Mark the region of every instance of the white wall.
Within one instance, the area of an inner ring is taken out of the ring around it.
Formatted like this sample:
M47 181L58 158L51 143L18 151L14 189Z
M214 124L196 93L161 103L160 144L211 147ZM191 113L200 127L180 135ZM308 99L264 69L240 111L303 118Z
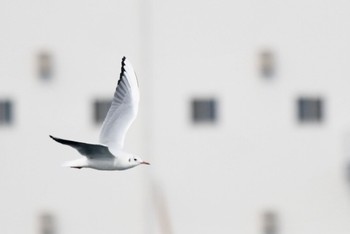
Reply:
M0 8L0 98L11 98L15 103L15 121L12 127L0 127L1 146L0 177L1 196L0 233L38 233L38 218L42 211L52 212L57 223L58 233L161 233L162 227L159 223L167 213L174 233L262 233L262 214L269 209L278 215L280 233L287 234L331 233L344 234L349 232L350 198L343 171L346 158L345 143L349 128L350 111L347 107L350 97L348 92L349 60L349 3L342 1L200 1L117 1L3 2ZM139 117L128 134L126 148L152 161L152 167L141 167L122 172L103 172L91 170L71 170L58 167L64 161L77 157L77 153L50 140L48 134L79 140L96 141L99 128L92 123L91 104L95 97L110 98L120 71L120 58L127 55L133 63L140 79L142 97ZM299 125L296 119L296 98L300 95L317 95L325 99L325 121L318 125ZM194 126L190 119L190 102L193 97L216 97L219 103L219 120L216 125ZM55 62L55 73L52 81L42 82L35 74L35 55L43 49L51 51ZM277 75L272 79L267 81L260 77L257 69L258 53L266 47L276 54Z
M51 134L67 138L91 142L96 142L98 138L98 127L94 126L92 115L92 103L95 98L111 98L119 75L121 58L125 55L138 67L139 34L138 1L87 1L52 1L48 2L36 1L2 2L0 9L1 48L0 59L0 97L8 97L13 99L15 107L15 123L9 127L1 127L0 136L2 141L0 173L1 199L0 225L1 233L38 233L40 213L48 211L52 213L58 228L57 233L115 233L116 229L123 233L143 233L144 225L144 168L122 172L102 172L90 170L68 170L60 167L62 162L79 157L76 151L53 142L47 135ZM50 50L53 56L55 73L52 81L43 82L36 75L36 54L43 50ZM128 137L127 147L133 149L135 153L141 154L143 145L139 140L138 132L132 129Z
M350 115L347 103L350 97L346 91L348 86L349 32L347 25L349 4L341 1L262 1L174 1L154 1L154 31L153 35L155 86L154 138L158 174L162 179L167 195L176 233L262 233L262 214L267 210L274 210L278 215L280 233L347 233L349 229L349 195L344 176L345 159L343 137L347 129ZM190 99L199 96L213 96L219 100L219 124L212 126L192 126L190 118ZM325 121L319 125L305 126L299 125L296 119L296 100L299 95L321 96L325 101ZM257 66L258 52L267 47L276 53L277 73L275 78L267 81L259 76Z

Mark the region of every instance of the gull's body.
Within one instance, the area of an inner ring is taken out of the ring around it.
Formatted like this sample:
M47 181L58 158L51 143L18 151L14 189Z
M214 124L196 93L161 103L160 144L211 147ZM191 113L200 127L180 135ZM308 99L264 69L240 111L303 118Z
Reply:
M82 168L91 168L101 170L123 170L131 168L141 164L149 164L138 157L124 151L123 150L124 141L126 133L132 123L136 117L138 111L139 95L138 82L134 71L129 61L123 56L120 76L117 87L115 91L112 103L101 129L100 138L100 144L92 144L68 140L58 138L50 136L52 139L62 144L68 145L76 149L84 157L71 161L65 163L64 166L81 169Z

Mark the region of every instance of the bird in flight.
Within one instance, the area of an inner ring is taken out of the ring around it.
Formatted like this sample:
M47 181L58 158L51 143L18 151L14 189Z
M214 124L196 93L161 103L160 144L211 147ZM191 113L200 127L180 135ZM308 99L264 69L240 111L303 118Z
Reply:
M131 64L124 56L121 63L121 72L110 108L103 123L100 134L99 144L92 144L80 142L58 138L50 135L52 139L62 144L70 146L76 149L80 154L84 156L76 160L66 162L63 166L79 169L84 168L91 168L99 170L124 170L143 164L149 165L150 164L139 157L127 152L123 151L124 141L127 131L136 117L137 116L139 100L139 93L138 82L135 73Z

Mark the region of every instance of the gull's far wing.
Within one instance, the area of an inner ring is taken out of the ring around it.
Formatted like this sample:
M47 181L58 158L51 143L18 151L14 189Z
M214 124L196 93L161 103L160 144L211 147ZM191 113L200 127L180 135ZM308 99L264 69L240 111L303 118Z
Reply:
M69 140L54 137L50 135L51 138L56 141L62 144L64 144L70 146L74 148L81 154L91 159L98 158L114 158L114 156L112 155L107 147L103 145L92 144L80 142Z
M135 73L131 64L124 56L121 65L122 65L121 70L120 76L114 95L111 106L103 123L102 128L100 134L100 143L107 146L111 149L115 149L118 150L123 148L125 136L127 131L136 117L137 116L139 99L139 91L137 79Z

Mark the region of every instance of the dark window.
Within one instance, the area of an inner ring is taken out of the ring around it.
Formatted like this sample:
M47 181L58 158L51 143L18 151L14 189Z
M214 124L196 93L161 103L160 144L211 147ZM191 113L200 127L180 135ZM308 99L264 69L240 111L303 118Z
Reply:
M212 99L194 99L192 102L192 121L196 123L211 123L216 121L217 119L217 105L216 100Z
M40 234L54 234L56 233L55 229L56 229L53 215L49 213L44 213L42 214L41 214L39 218L40 218Z
M13 111L12 102L8 100L0 100L0 124L3 125L7 125L12 123L13 121Z
M271 211L268 211L263 214L263 234L277 234L278 231L277 218L275 213Z
M305 123L310 122L321 122L323 119L323 113L324 109L323 104L323 100L320 98L315 98L302 97L297 100L298 109L298 116L299 122Z
M111 101L109 100L96 100L93 105L94 111L94 117L93 115L94 121L95 123L99 124L103 123L104 120L106 116L111 105Z
M346 173L345 171L346 175L346 178L349 183L350 183L350 162L348 161L346 165Z
M47 51L43 51L38 54L38 75L40 79L46 80L51 79L53 75L53 59L51 54Z
M275 72L275 59L273 54L272 51L266 50L265 50L260 53L260 70L261 76L267 78L271 78L274 76Z

